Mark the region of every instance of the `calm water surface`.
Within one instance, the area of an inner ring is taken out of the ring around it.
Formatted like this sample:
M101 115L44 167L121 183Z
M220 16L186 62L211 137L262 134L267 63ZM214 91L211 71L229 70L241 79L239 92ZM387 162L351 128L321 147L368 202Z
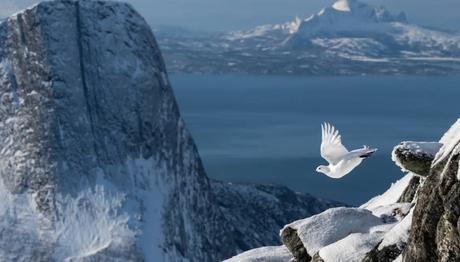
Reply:
M403 174L392 162L390 153L393 146L404 140L437 141L440 137L460 115L460 77L368 77L310 77L207 75L172 75L171 80L184 118L197 143L202 158L209 176L218 179L236 182L272 183L285 185L297 191L304 192L357 205L384 191ZM343 179L335 180L315 172L316 165L325 164L319 155L321 136L320 124L324 121L332 122L340 131L344 145L349 149L360 147L364 144L379 148L377 153Z

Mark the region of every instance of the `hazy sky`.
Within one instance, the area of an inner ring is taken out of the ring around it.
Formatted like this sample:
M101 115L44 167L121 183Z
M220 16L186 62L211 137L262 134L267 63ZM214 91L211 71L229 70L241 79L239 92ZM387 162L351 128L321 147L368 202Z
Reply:
M201 30L232 30L248 28L261 24L286 22L296 16L305 17L318 11L323 7L330 5L334 0L127 0L153 25L157 24L178 26ZM449 29L460 30L460 0L361 0L375 5L383 5L394 12L405 11L410 21L416 23ZM38 1L34 0L0 0L0 17L3 17Z

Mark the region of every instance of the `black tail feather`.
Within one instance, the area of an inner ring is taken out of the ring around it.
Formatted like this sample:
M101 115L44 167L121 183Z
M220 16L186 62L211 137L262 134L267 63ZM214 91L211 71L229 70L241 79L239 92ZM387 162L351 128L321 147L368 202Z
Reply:
M372 154L376 152L376 150L372 150L370 151L369 151L359 156L361 158L367 158L371 156Z

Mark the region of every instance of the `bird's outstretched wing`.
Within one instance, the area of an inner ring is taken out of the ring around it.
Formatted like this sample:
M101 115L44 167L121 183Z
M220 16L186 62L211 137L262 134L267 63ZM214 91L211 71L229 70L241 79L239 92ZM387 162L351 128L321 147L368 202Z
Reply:
M337 164L342 158L342 157L348 153L348 150L342 145L341 141L341 137L338 131L333 126L328 123L324 123L321 125L322 129L321 156L325 159L331 164Z

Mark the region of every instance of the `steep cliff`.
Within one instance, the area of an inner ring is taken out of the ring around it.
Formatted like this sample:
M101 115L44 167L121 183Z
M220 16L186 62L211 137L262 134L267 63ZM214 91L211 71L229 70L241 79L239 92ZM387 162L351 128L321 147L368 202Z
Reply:
M250 226L243 228L224 214L220 200L235 196L232 189L215 191L205 173L194 143L181 118L158 46L148 25L128 4L114 2L61 0L43 2L0 22L0 198L0 261L218 261L249 248L280 243L269 237L239 239L241 234L251 235L255 233ZM257 204L265 207L264 217L282 216L280 221L288 221L309 215L311 210L301 211L302 205L297 205L298 212L268 209L283 201L276 193L255 189L251 192L267 195L267 201ZM319 211L333 204L324 202L315 202ZM245 214L233 214L241 218Z
M409 243L404 253L403 260L408 262L417 261L460 261L460 180L459 172L460 146L460 120L458 120L441 139L440 142L443 146L437 154L432 164L430 172L420 191L418 200L415 208Z

